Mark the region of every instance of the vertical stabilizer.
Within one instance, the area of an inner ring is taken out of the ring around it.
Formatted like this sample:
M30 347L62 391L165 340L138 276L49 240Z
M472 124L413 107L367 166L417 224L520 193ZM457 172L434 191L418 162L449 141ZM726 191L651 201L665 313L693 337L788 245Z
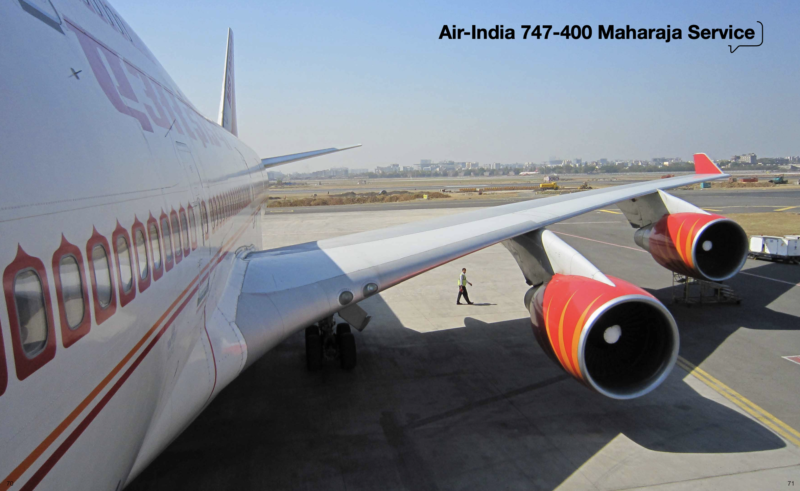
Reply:
M236 114L235 83L234 71L233 40L233 33L229 27L228 34L227 47L220 107L218 120L218 124L234 135L238 137L238 130Z

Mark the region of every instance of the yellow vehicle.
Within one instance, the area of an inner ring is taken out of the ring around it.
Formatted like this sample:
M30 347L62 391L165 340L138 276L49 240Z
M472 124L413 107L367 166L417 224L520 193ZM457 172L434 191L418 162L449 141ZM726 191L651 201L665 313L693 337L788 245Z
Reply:
M555 182L548 182L546 183L541 183L539 186L540 189L547 189L558 190L559 188L558 184Z

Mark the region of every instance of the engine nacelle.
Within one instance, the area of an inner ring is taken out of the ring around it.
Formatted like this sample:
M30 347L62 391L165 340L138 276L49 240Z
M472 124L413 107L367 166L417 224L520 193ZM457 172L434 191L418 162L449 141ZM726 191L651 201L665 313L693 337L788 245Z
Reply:
M615 286L583 276L555 274L548 283L528 291L524 300L530 312L534 333L538 342L549 357L574 377L592 389L613 399L631 399L648 393L665 380L677 360L679 343L679 335L675 321L663 304L642 289L617 278L607 277Z
M667 214L654 224L638 229L635 234L634 239L639 246L648 251L659 264L673 272L697 278L714 281L722 281L734 276L743 266L747 257L748 247L748 239L746 234L736 222L716 214L687 213Z

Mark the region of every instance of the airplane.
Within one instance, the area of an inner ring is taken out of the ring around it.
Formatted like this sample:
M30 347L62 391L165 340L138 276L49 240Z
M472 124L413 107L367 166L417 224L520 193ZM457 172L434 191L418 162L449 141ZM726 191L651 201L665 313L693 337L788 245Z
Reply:
M737 274L746 259L747 237L736 223L668 194L664 190L727 177L705 154L694 155L695 174L525 201L426 221L270 250L262 250L262 212L268 198L267 168L357 147L338 147L263 159L238 139L232 33L229 29L218 120L205 119L187 99L135 32L105 0L15 0L0 3L0 93L3 99L0 126L3 180L0 186L0 268L4 272L0 312L0 489L120 489L129 483L186 428L231 381L287 337L305 330L307 366L315 370L326 360L337 360L345 370L357 366L353 331L363 330L371 319L359 302L421 273L494 244L503 244L517 261L529 289L524 298L536 340L551 359L588 389L615 399L634 399L654 389L666 378L676 361L680 339L676 323L664 305L640 287L604 273L547 229L548 225L616 203L631 223L633 239L663 267L696 278L720 282Z

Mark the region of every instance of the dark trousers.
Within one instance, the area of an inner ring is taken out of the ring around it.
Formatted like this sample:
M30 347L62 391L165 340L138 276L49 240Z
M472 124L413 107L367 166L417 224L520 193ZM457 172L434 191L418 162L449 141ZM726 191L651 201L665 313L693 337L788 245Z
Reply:
M467 303L471 303L468 294L466 286L459 286L459 292L457 298L457 303L460 303L462 296L462 294Z

